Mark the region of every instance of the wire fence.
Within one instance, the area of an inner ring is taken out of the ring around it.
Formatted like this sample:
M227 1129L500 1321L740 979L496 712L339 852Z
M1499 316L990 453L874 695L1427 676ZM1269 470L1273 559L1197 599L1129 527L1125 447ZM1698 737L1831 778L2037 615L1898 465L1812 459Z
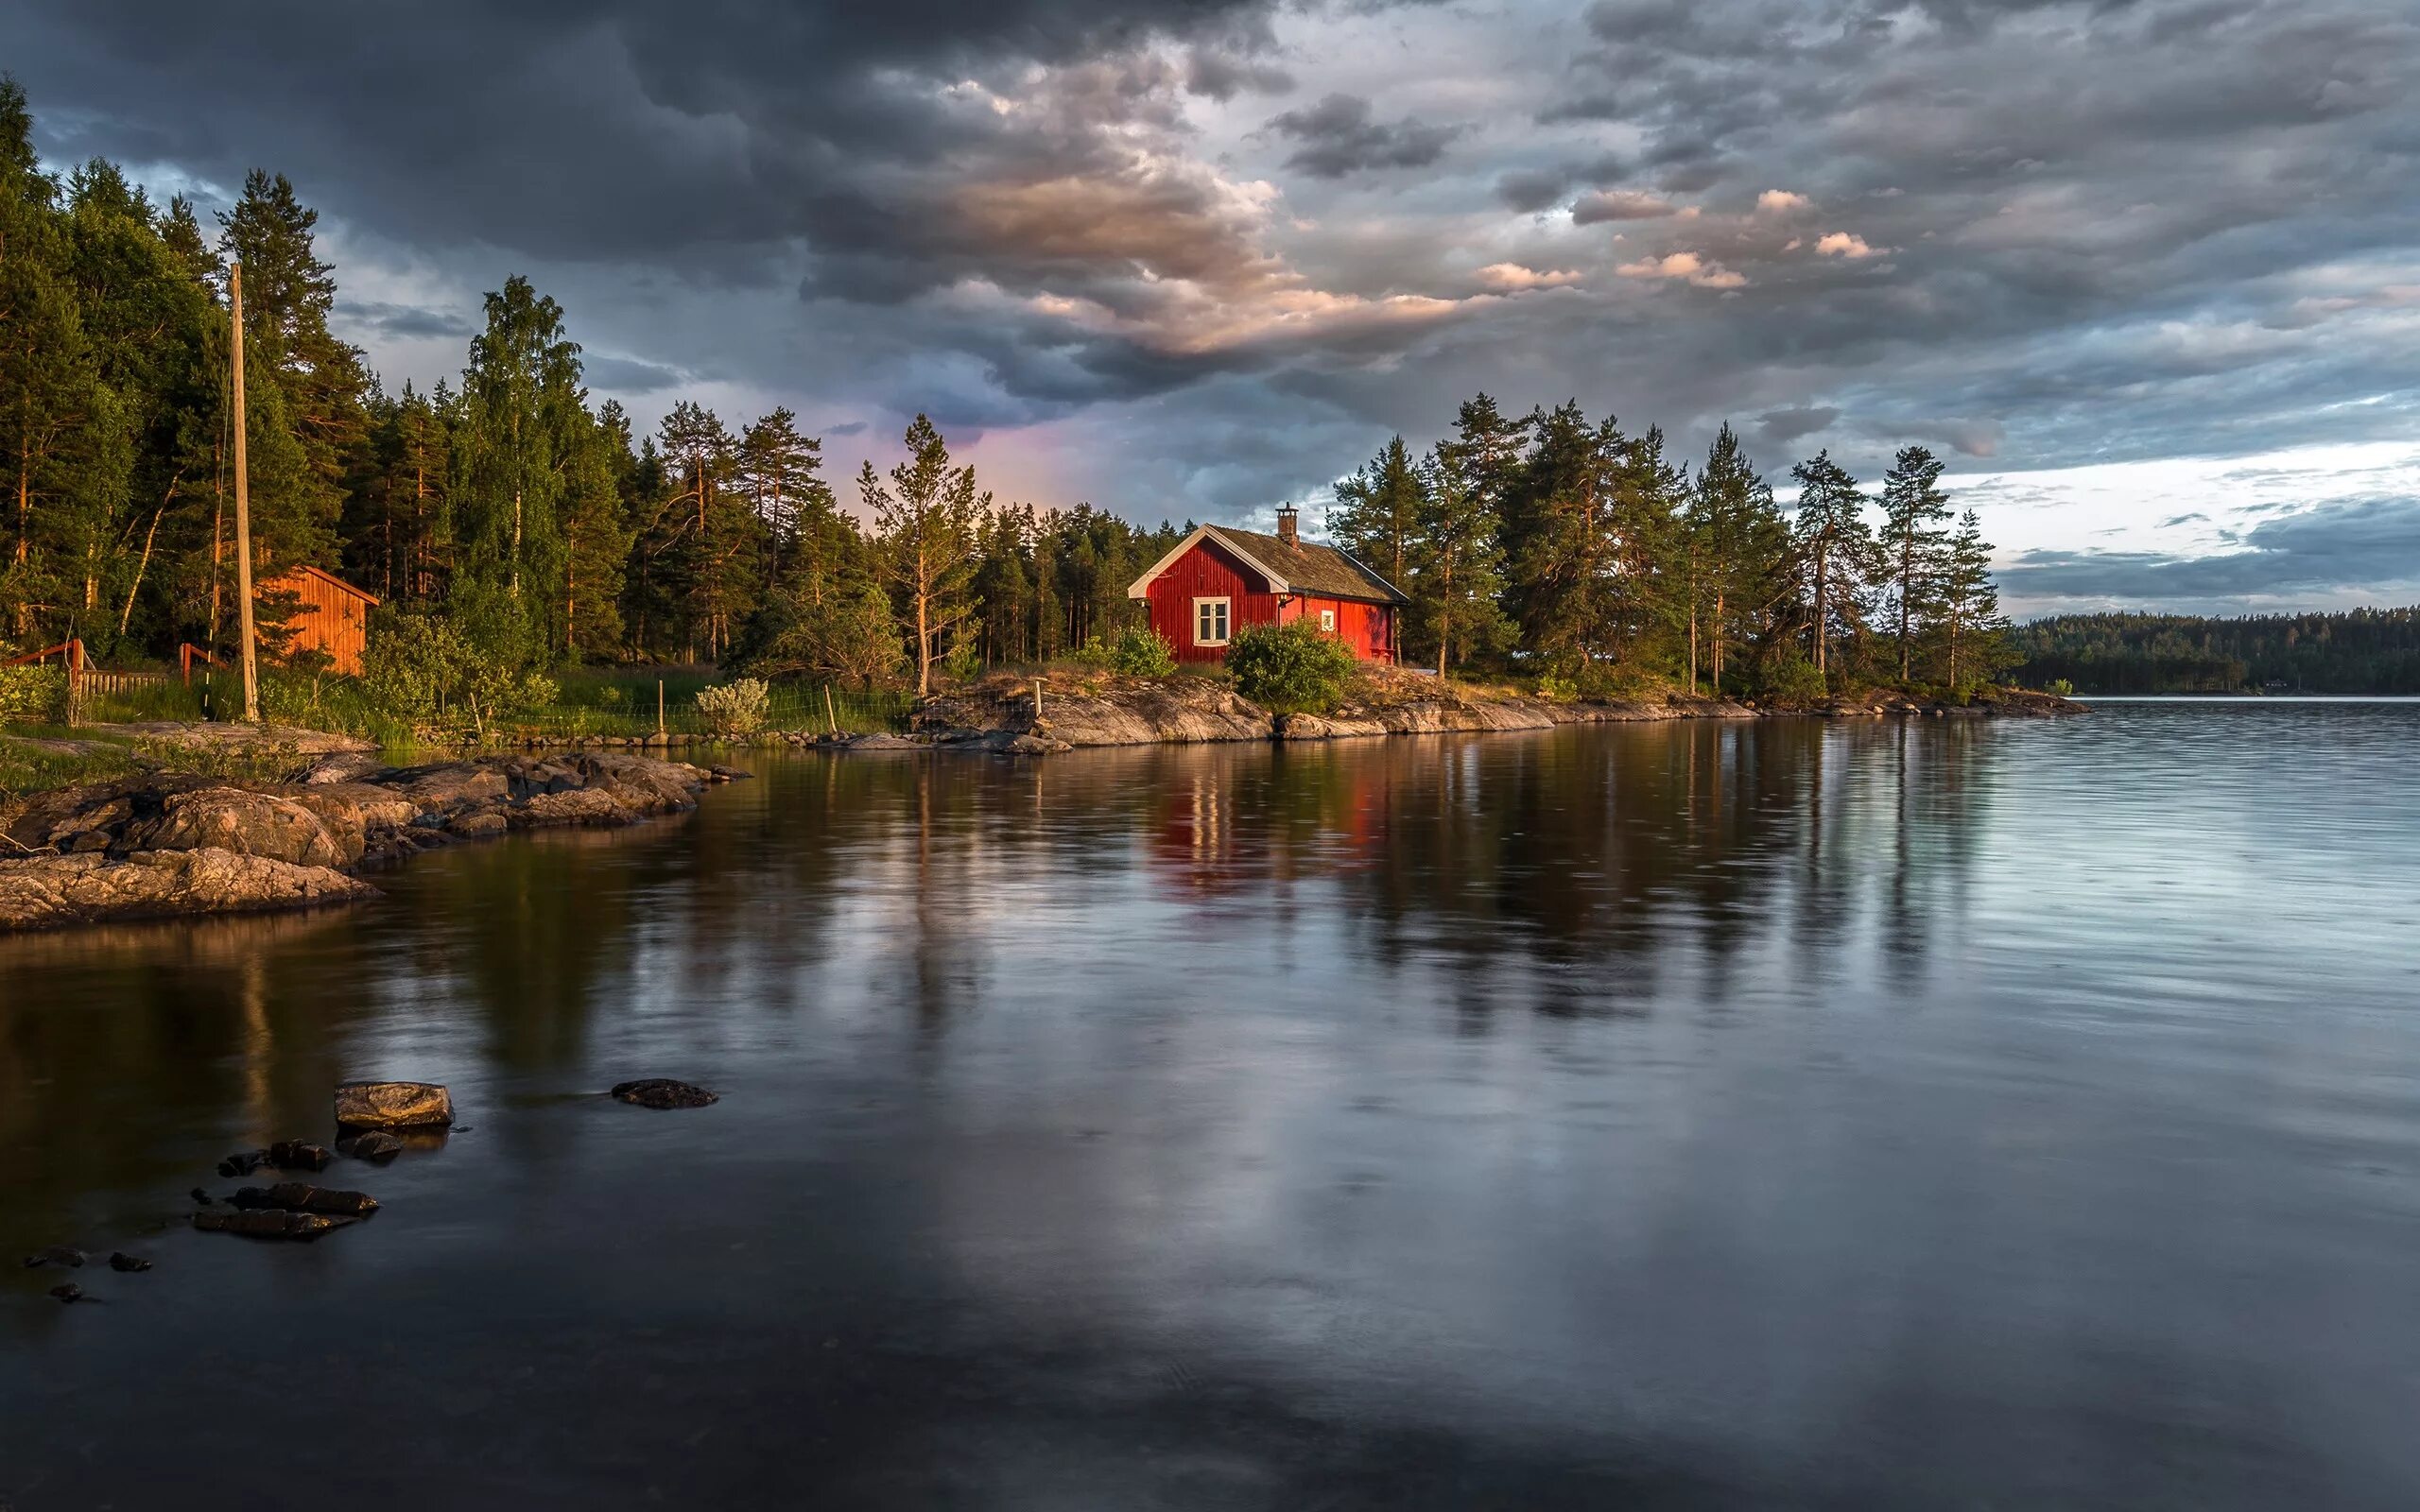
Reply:
M514 716L509 723L516 729L549 738L631 738L658 732L702 737L717 732L700 712L694 692L675 697L667 682L659 706L657 689L616 682L594 690L573 690L584 701L557 703ZM823 685L784 684L769 690L764 729L772 731L866 733L906 731L916 701L911 694L880 690L856 691Z

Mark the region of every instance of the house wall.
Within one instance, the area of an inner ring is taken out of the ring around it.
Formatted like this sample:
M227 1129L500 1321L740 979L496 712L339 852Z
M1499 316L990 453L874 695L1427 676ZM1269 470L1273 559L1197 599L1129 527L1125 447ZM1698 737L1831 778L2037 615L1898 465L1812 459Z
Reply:
M286 625L292 635L289 646L291 651L320 650L332 657L336 673L357 676L362 668L369 610L372 599L319 575L297 570L281 576L263 585L266 589L295 594L301 603Z
M1215 662L1223 660L1224 646L1194 646L1193 599L1222 596L1231 598L1230 635L1248 625L1288 622L1305 618L1317 624L1322 610L1335 610L1338 633L1361 660L1391 661L1391 607L1307 594L1292 595L1284 600L1266 590L1266 583L1208 541L1198 543L1150 585L1148 601L1151 627L1171 644L1180 662Z

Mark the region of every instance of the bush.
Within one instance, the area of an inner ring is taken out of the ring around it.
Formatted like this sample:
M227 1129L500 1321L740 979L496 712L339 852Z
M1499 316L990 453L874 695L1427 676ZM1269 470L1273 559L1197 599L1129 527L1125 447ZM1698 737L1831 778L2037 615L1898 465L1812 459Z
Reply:
M709 733L726 737L749 736L761 731L766 725L769 690L766 681L752 678L745 678L724 684L705 687L697 694L695 703L701 722Z
M1141 678L1163 678L1173 676L1178 669L1172 644L1149 626L1130 626L1112 637L1097 636L1076 655L1080 662L1126 676Z
M2060 678L2050 681L2046 691L2056 696L2066 697L2072 696L2075 690L2071 679Z
M1824 675L1816 669L1810 659L1791 652L1776 658L1766 671L1763 690L1767 697L1785 702L1817 702L1825 697L1828 691Z
M1235 635L1226 654L1226 665L1242 696L1276 713L1325 713L1335 708L1355 670L1357 660L1343 642L1305 620L1275 626L1247 626Z
M1572 679L1554 673L1547 673L1539 678L1536 691L1539 697L1549 702L1570 702L1577 698L1580 689Z
M418 613L395 615L373 627L364 654L363 691L375 710L400 719L431 722L485 739L500 720L518 712L552 703L558 695L554 682L541 674L521 671L507 661L482 652L446 617Z
M56 723L65 718L68 681L63 668L46 665L0 666L0 721Z

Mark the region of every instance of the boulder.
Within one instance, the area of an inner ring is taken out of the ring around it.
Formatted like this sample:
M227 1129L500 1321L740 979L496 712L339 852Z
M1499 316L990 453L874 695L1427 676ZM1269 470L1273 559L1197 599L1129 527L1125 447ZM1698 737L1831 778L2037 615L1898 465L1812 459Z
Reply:
M95 853L0 861L0 931L46 928L108 919L244 912L359 901L379 896L376 888L325 866L301 865L214 848L188 851L136 851L120 860Z
M210 849L310 867L338 868L359 857L357 845L351 855L313 810L292 799L239 788L216 787L167 796L158 820L130 827L124 837L125 844L144 850L183 851Z
M247 1237L309 1241L358 1220L353 1218L279 1210L195 1212L193 1222L196 1230L233 1233Z
M642 817L601 788L541 791L508 812L507 818L517 827L547 827L568 825L614 825L635 823Z
M23 1264L26 1268L35 1268L49 1265L57 1265L68 1268L79 1268L85 1263L87 1257L84 1252L70 1246L55 1246L46 1247L24 1258Z
M330 1151L324 1147L300 1141L283 1141L272 1144L268 1151L268 1163L281 1170L323 1171L331 1162L333 1158Z
M384 1165L396 1158L404 1148L403 1141L394 1135L382 1132L370 1132L338 1139L337 1152L349 1158Z
M409 826L421 814L415 803L385 787L352 782L333 782L319 785L286 789L287 796L318 816L348 857L347 866L361 860L371 838Z
M146 1272L152 1268L152 1261L120 1252L112 1252L109 1258L109 1264L113 1271L124 1273L135 1273Z
M268 1188L248 1187L239 1189L230 1199L232 1205L240 1211L279 1210L296 1212L328 1213L348 1216L364 1216L378 1210L378 1201L362 1192L318 1188L305 1182L280 1183Z
M336 1088L335 1108L337 1125L347 1129L391 1129L451 1125L454 1112L447 1089L441 1085L395 1081L345 1083Z
M691 1084L666 1078L649 1078L617 1084L612 1089L611 1095L623 1102L656 1109L690 1108L709 1106L719 1100L717 1094Z
M459 838L489 838L504 834L510 826L505 813L493 811L473 811L454 816L445 825L446 832Z
M231 1178L249 1176L269 1160L269 1152L265 1149L232 1154L217 1163L216 1170L221 1177Z
M49 1288L49 1295L62 1303L72 1303L82 1300L85 1295L81 1288L72 1283L65 1283Z
M381 784L390 787L424 810L469 806L510 798L510 782L499 767L482 763L465 762L406 769Z

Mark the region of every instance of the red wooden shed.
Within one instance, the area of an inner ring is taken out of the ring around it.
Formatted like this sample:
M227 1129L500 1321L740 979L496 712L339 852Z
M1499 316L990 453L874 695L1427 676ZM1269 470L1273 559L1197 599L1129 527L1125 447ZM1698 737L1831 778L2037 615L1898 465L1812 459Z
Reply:
M316 650L329 654L336 673L354 676L361 673L369 612L380 603L379 599L316 567L302 564L261 584L265 593L292 593L300 602L284 627L288 636L284 654Z
M1340 637L1361 661L1393 662L1397 647L1397 614L1409 599L1392 584L1344 552L1332 546L1300 541L1292 507L1278 510L1279 534L1272 536L1219 525L1201 525L1130 587L1129 599L1149 603L1151 627L1171 644L1180 661L1221 661L1235 632L1249 625L1309 621Z

